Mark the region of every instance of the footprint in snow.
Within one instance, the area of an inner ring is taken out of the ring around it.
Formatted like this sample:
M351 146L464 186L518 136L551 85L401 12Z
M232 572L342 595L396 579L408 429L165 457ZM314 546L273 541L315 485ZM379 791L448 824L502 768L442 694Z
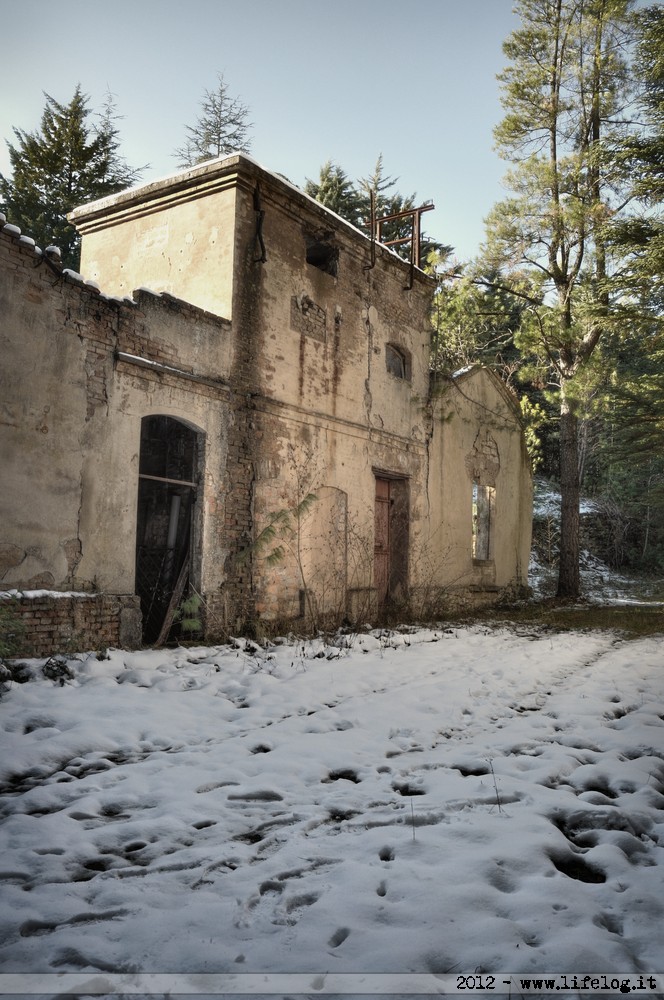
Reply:
M421 786L422 785L412 783L408 781L395 781L392 785L393 790L404 797L410 797L426 795L426 789Z
M589 883L602 883L606 882L606 877L605 873L591 866L580 855L564 854L553 854L549 856L555 868L562 874L574 880Z
M329 783L341 780L345 780L356 784L360 783L361 779L353 768L339 768L330 771L327 777L322 779L322 783Z
M487 880L494 888L503 893L512 893L516 891L517 885L513 877L498 864L497 870L493 871L488 875Z
M245 792L239 792L229 793L228 798L229 801L242 801L251 802L255 801L270 802L283 801L283 796L279 793L270 789L257 789L255 790L249 790Z
M594 925L605 929L611 933L621 937L623 936L623 922L621 918L613 914L606 912L600 912L594 917L592 921Z
M328 946L336 949L347 939L350 934L350 929L347 927L339 927L334 933L328 941Z
M275 880L269 879L261 883L259 890L260 896L269 895L267 894L279 895L284 891L284 885L280 882Z

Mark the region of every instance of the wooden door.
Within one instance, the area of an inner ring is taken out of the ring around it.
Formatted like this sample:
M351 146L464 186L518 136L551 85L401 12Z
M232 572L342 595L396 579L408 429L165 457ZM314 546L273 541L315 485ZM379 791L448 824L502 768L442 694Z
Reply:
M390 480L376 477L375 508L374 565L374 585L376 589L378 603L383 604L387 599L389 591L390 567Z

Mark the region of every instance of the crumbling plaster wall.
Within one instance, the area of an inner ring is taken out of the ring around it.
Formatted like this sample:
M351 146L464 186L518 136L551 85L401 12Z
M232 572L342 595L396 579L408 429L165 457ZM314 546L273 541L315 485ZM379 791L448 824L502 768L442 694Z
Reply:
M298 617L302 599L300 591L305 587L313 593L320 612L338 610L341 590L364 591L373 589L375 476L380 471L407 482L411 507L411 535L422 516L424 505L418 499L424 488L421 450L381 434L368 437L340 434L337 427L322 420L308 425L284 415L264 415L265 436L270 440L270 457L258 463L254 491L254 505L256 549L254 563L258 613L271 618ZM271 524L277 532L273 538L265 531ZM280 560L274 561L277 547L284 549ZM309 495L315 498L311 504L303 503ZM365 605L365 614L376 609ZM298 517L297 508L303 505L302 513ZM416 563L417 551L411 554Z
M90 434L96 446L87 450L83 470L83 501L81 509L81 535L86 540L82 570L97 568L95 587L114 593L133 592L136 548L136 522L141 426L142 417L160 414L180 420L204 436L205 474L197 492L194 518L197 525L195 577L191 582L203 593L217 590L223 581L223 544L224 496L228 486L225 470L228 391L202 383L184 383L179 376L121 361L109 372L108 393L111 419L102 418L91 427Z
M318 205L282 185L267 185L258 173L246 179L238 195L238 272L233 312L236 335L242 340L244 372L260 390L252 401L255 451L253 459L254 585L259 614L282 618L302 611L302 589L313 590L320 611L335 610L342 589L364 590L373 586L375 476L378 471L409 481L413 544L421 537L416 523L424 511L424 462L429 417L427 408L431 281L417 271L412 289L408 289L409 267L384 248L377 247L375 267L371 268L371 243ZM307 246L314 237L327 245L337 258L334 275L307 262ZM387 344L397 344L408 361L407 379L388 373L385 356ZM259 183L265 261L255 259L255 183ZM265 529L271 524L284 527L286 519L291 524L284 537L265 546ZM300 520L296 509L308 492L317 498ZM273 557L279 543L284 553L276 564Z
M414 587L497 589L522 578L524 535L514 518L528 517L521 427L514 409L483 376L472 376L465 391L456 382L457 396L449 412L431 406L429 395L429 312L433 282L378 245L373 256L370 240L289 185L241 155L205 164L180 177L144 187L77 211L74 216L83 234L83 261L94 262L98 279L114 287L125 245L136 241L141 255L129 255L122 266L122 280L172 289L179 297L232 318L232 336L227 359L230 385L226 459L227 491L224 519L224 585L214 599L225 620L297 613L301 607L303 575L322 581L344 570L347 586L361 591L373 587L374 478L379 474L408 484L408 577ZM472 478L467 469L478 433L487 423L500 430L496 522L492 561L472 560ZM280 566L270 565L260 547L270 520L296 510L301 483L307 478L318 498L305 526L298 526L298 555L290 544ZM403 379L389 371L385 356L392 346L404 363ZM325 532L322 494L336 529ZM172 265L184 246L191 266ZM321 582L320 589L336 595L337 588ZM519 501L515 508L507 497L510 489ZM221 217L226 223L209 236ZM464 439L473 427L473 443Z
M418 272L409 291L409 267L391 252L378 245L375 266L371 268L371 242L314 201L285 185L268 185L257 167L249 162L237 203L238 262L244 261L244 272L238 272L237 295L253 294L253 282L260 271L260 300L257 304L261 366L257 372L262 393L269 398L357 425L406 436L422 421L419 410L427 395L430 336L429 310L434 281ZM385 350L387 343L399 344L412 361L408 381L397 379L386 371ZM260 186L266 261L257 263L254 252L255 214L253 197L256 185ZM307 262L307 247L316 237L335 257L335 275Z
M77 209L69 216L82 235L81 272L89 279L99 283L106 293L116 296L131 296L135 288L146 287L155 292L167 292L220 316L231 319L234 264L236 179L234 169L227 167L221 171L207 164L166 179L152 182Z
M307 574L320 581L327 577L331 559L337 578L342 562L348 583L372 587L373 517L376 470L408 480L413 519L423 512L423 459L426 447L430 301L434 282L417 271L410 282L409 266L378 245L373 267L370 242L350 226L243 155L202 165L179 177L143 187L76 211L72 216L83 236L83 270L117 293L135 284L167 288L183 299L232 319L232 347L228 360L232 390L227 431L226 473L233 487L226 498L224 528L224 586L212 599L211 612L232 623L262 613L292 613L300 607L301 573L287 557L278 571L267 567L259 547L267 519L293 506L294 484L315 452L317 493L344 498L345 534L330 553L330 540L309 525L306 546ZM407 378L398 378L386 369L387 344L401 351L407 365ZM306 260L313 242L334 256L334 274ZM349 569L348 536L357 537L364 553ZM321 499L310 523L324 524ZM185 246L189 265L172 264ZM229 266L232 270L232 299L227 302Z
M450 379L435 379L433 387L433 433L431 451L432 479L428 487L431 504L430 530L439 530L440 538L429 547L443 556L439 579L454 594L470 590L476 603L490 603L500 591L516 590L526 585L529 556L532 501L531 467L516 403L502 383L487 370L477 367ZM473 524L473 481L495 489L495 508L492 513L491 538L491 558L486 560L473 559L472 546Z
M104 298L96 288L48 264L38 251L8 226L0 234L0 345L3 361L0 377L3 488L0 498L0 581L2 588L74 590L129 594L134 592L136 508L141 417L154 413L166 413L197 427L211 444L199 501L206 509L200 586L217 589L220 584L219 553L223 538L224 490L228 490L224 467L229 388L221 375L228 375L229 323L167 297L141 293L136 304Z
M46 588L80 586L81 541L79 527L83 451L90 393L104 394L98 384L90 385L85 373L97 343L112 339L115 316L109 315L95 325L96 338L92 341L78 334L86 325L86 307L95 292L76 288L54 276L29 244L22 243L13 231L0 232L0 313L3 317L0 329L0 395L2 414L3 489L0 494L0 579L4 587Z
M378 245L373 259L371 242L309 198L239 155L83 208L73 214L83 234L83 271L119 297L109 298L80 276L64 273L10 227L0 228L1 443L5 475L0 511L0 582L3 587L73 589L132 596L134 589L136 514L141 419L159 413L184 421L205 439L204 472L197 499L194 584L204 595L211 628L240 626L256 616L291 617L301 614L303 585L311 587L317 612L338 611L340 602L370 614L374 584L375 477L391 480L407 535L400 573L415 593L429 588L486 594L524 582L529 548L530 472L519 419L509 395L488 372L471 371L431 397L429 381L429 308L434 282ZM472 481L489 476L497 492L492 560L472 560ZM261 546L265 530L280 515L292 515L305 490L317 496L293 532ZM402 360L401 376L386 364L390 347ZM269 550L284 541L285 557L273 565Z

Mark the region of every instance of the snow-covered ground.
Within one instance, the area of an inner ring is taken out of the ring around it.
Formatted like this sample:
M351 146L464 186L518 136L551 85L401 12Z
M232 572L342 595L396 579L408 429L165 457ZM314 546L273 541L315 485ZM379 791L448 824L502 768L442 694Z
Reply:
M34 680L10 687L0 702L0 972L341 973L662 972L664 939L664 662L662 640L624 641L611 634L494 631L477 627L359 634L334 644L290 642L263 648L240 640L232 647L91 655L68 661L75 676L62 685L42 676L39 662L31 661Z
M557 486L540 477L534 477L533 514L534 544L531 553L528 575L528 582L535 600L550 598L556 594L558 575L557 552L559 541L561 496ZM661 603L664 592L664 581L624 575L609 567L592 552L583 549L580 554L580 570L582 594L585 601L595 604L626 604ZM591 516L598 511L597 502L589 498L582 498L580 508L582 518ZM544 559L542 549L547 549L546 538L549 538L550 551Z

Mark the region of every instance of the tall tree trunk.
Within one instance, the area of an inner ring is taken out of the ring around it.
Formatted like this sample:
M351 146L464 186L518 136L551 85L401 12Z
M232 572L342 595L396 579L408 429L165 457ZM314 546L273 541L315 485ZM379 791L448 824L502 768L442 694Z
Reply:
M561 388L560 437L561 516L559 574L557 596L561 598L572 599L578 598L580 594L579 552L580 548L580 488L578 464L578 419L565 393L564 382Z

